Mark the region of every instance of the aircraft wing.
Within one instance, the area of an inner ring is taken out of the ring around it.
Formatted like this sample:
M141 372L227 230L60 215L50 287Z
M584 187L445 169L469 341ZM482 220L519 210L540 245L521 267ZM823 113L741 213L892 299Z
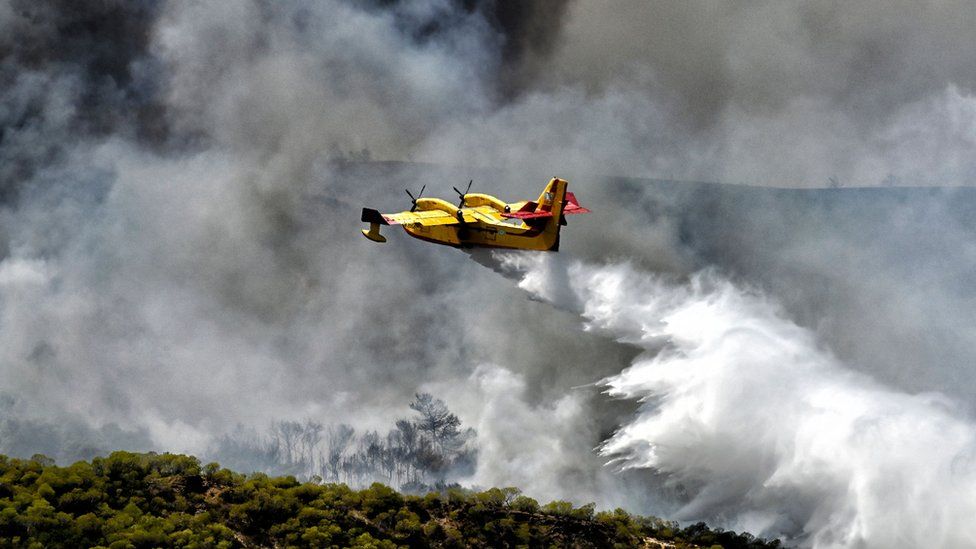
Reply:
M518 212L502 213L501 216L506 218L527 219L531 219L551 217L553 213L546 211L541 211L537 212L533 211L529 211L527 212Z
M385 225L415 225L417 224L425 226L448 225L458 224L460 222L456 218L449 213L441 210L432 210L411 212L407 211L397 213L383 214L373 209L363 208L362 217L362 221L367 222L373 222Z

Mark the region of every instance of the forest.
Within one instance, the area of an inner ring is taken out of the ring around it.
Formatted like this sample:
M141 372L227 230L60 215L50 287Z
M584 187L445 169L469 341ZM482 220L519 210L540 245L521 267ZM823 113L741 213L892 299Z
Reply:
M577 507L563 500L541 505L515 488L494 488L479 492L454 487L421 495L405 495L377 482L359 492L339 483L313 481L301 483L293 476L243 475L211 463L203 465L191 455L117 452L61 468L40 454L26 460L0 456L0 547L102 547L117 548L168 547L204 548L261 547L350 547L373 548L418 547L686 547L779 548L779 541L758 539L748 534L709 529L703 522L682 528L676 522L633 515L621 510L595 512L592 504Z

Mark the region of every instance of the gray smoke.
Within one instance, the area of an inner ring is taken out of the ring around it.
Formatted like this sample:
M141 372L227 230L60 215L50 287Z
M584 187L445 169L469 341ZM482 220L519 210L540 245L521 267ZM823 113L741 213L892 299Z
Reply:
M735 284L757 288L849 368L899 392L937 391L966 409L976 387L972 374L973 196L968 190L889 189L893 186L970 184L976 171L972 150L975 120L972 10L962 3L753 3L722 7L700 3L620 2L611 10L580 2L296 2L0 2L0 391L5 394L0 452L51 452L64 461L119 447L205 452L239 425L262 431L276 421L347 422L361 431L387 428L417 391L432 392L478 431L479 460L472 484L520 484L534 496L665 513L681 508L699 487L671 483L667 471L613 472L593 450L634 414L634 404L605 399L591 384L621 371L642 350L580 329L577 315L529 300L511 282L456 251L428 246L392 231L387 246L374 246L357 235L360 206L396 210L408 204L403 187L446 197L451 186L474 177L476 189L510 200L535 195L549 177L559 174L595 214L570 218L561 253L599 264L620 259L680 282L704 267L720 268ZM830 177L841 186L882 185L879 189L798 191L674 183L686 179L804 187L827 185ZM802 530L777 521L766 534L802 535Z
M613 10L592 2L574 2L568 10L557 48L533 65L538 68L528 92L479 118L476 132L465 119L438 135L426 152L437 159L474 158L488 165L517 162L599 173L788 186L825 186L831 177L842 185L967 185L976 173L971 155L974 125L972 92L976 77L967 46L974 41L974 11L966 2L816 2L799 5L777 2L751 2L718 6L709 2L645 2L638 0L614 3ZM500 134L523 136L517 140L498 140Z

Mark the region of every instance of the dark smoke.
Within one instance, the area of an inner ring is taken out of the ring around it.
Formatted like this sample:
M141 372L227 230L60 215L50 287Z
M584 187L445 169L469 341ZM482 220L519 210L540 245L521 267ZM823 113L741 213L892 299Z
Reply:
M154 1L113 1L81 3L64 0L27 1L13 0L3 10L3 36L0 40L0 86L4 108L0 113L0 161L0 200L14 199L22 182L30 179L41 166L62 160L67 141L104 137L116 133L124 134L145 145L160 145L166 142L169 134L159 82L162 67L149 51L153 28L162 4Z
M501 100L509 101L526 89L538 85L534 81L539 75L541 68L556 49L570 4L569 0L544 0L533 2L522 2L515 0L449 0L419 7L416 3L399 0L372 0L363 4L373 11L392 13L399 31L412 38L417 45L425 46L433 42L450 42L456 33L477 33L480 26L485 26L497 35L489 40L497 49L496 69L486 75L488 87L496 92Z

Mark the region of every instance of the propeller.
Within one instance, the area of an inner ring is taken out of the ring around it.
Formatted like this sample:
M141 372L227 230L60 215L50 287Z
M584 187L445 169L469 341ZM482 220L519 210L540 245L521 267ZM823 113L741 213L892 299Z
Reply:
M426 187L425 183L416 197L406 188L405 191L411 199L412 204L410 212L414 212L417 207L417 200L422 196Z
M452 187L458 195L460 199L458 207L459 209L463 207L464 203L465 195L469 192L473 182L473 180L469 180L469 183L466 189L463 193L456 187Z

